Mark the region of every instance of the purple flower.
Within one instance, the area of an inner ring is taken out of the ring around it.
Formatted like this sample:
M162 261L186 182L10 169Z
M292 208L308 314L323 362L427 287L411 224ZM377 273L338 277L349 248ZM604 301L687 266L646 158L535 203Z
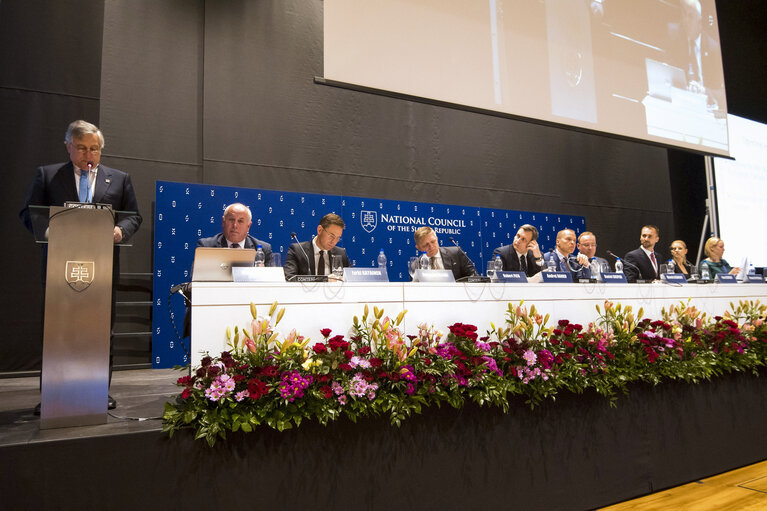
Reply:
M353 397L362 397L368 395L368 393L372 392L374 397L374 393L378 388L378 384L374 383L370 384L366 381L361 373L357 373L352 379L349 388L349 394Z
M297 398L303 397L304 391L313 381L311 375L305 378L298 373L298 371L287 371L282 374L280 383L277 387L281 397L287 401L292 402Z
M491 348L490 344L486 342L476 341L475 344L477 348L483 351L489 351L492 349Z
M491 371L495 373L499 376L503 376L502 372L499 369L495 360L491 357L487 356L483 356L482 358L485 363L486 367Z
M526 350L523 354L523 358L526 362L528 366L530 366L534 365L537 360L537 357L534 351L530 350Z

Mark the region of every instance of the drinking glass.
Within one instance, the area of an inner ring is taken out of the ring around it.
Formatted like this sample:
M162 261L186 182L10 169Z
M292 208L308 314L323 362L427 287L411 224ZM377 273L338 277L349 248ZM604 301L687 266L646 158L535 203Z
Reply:
M416 271L420 266L419 257L415 256L409 258L408 267L408 269L411 279L413 279Z
M342 277L343 271L343 260L342 256L338 255L331 255L331 267L333 275L338 278Z

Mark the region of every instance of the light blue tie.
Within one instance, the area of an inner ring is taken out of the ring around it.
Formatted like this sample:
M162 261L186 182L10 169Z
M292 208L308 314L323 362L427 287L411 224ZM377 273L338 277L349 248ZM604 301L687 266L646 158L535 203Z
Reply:
M79 187L79 198L80 202L88 202L89 172L85 170L81 170L80 174Z

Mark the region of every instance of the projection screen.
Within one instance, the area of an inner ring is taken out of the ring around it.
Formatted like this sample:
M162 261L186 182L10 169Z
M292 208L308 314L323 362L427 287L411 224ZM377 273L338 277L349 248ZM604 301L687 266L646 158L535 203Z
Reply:
M579 128L727 156L728 142L725 90L714 0L324 0L324 79L327 83L396 94Z
M731 143L731 156L735 159L714 158L716 200L720 235L725 242L725 258L732 266L739 266L746 256L756 267L767 267L767 238L761 234L761 221L765 219L767 211L767 134L767 125L743 118L729 115L729 135Z

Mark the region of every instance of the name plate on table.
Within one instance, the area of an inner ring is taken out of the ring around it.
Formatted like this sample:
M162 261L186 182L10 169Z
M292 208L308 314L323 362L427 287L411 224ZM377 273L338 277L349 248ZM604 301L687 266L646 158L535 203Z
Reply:
M665 274L661 274L661 280L669 283L676 284L686 284L687 281L683 274L679 273L673 273L669 274L667 273Z
M386 268L361 268L345 267L343 270L343 277L345 282L389 282L388 274Z
M328 275L294 275L288 282L328 282Z
M716 282L721 283L729 284L733 284L737 283L737 281L735 275L727 274L717 274L715 277Z
M546 283L573 283L572 274L569 272L557 271L553 272L545 271L547 272L542 272L543 282Z
M420 282L441 283L455 283L455 278L451 270L431 270L417 269L414 276L414 281Z
M744 276L743 283L765 283L764 277L763 275L755 274L748 274Z
M496 274L497 281L503 283L528 283L527 277L525 273L521 271L497 271Z
M627 283L627 280L625 274L621 272L602 272L602 278L603 282L608 283L614 284L621 283Z
M285 275L282 267L232 267L232 276L234 282L285 282Z

